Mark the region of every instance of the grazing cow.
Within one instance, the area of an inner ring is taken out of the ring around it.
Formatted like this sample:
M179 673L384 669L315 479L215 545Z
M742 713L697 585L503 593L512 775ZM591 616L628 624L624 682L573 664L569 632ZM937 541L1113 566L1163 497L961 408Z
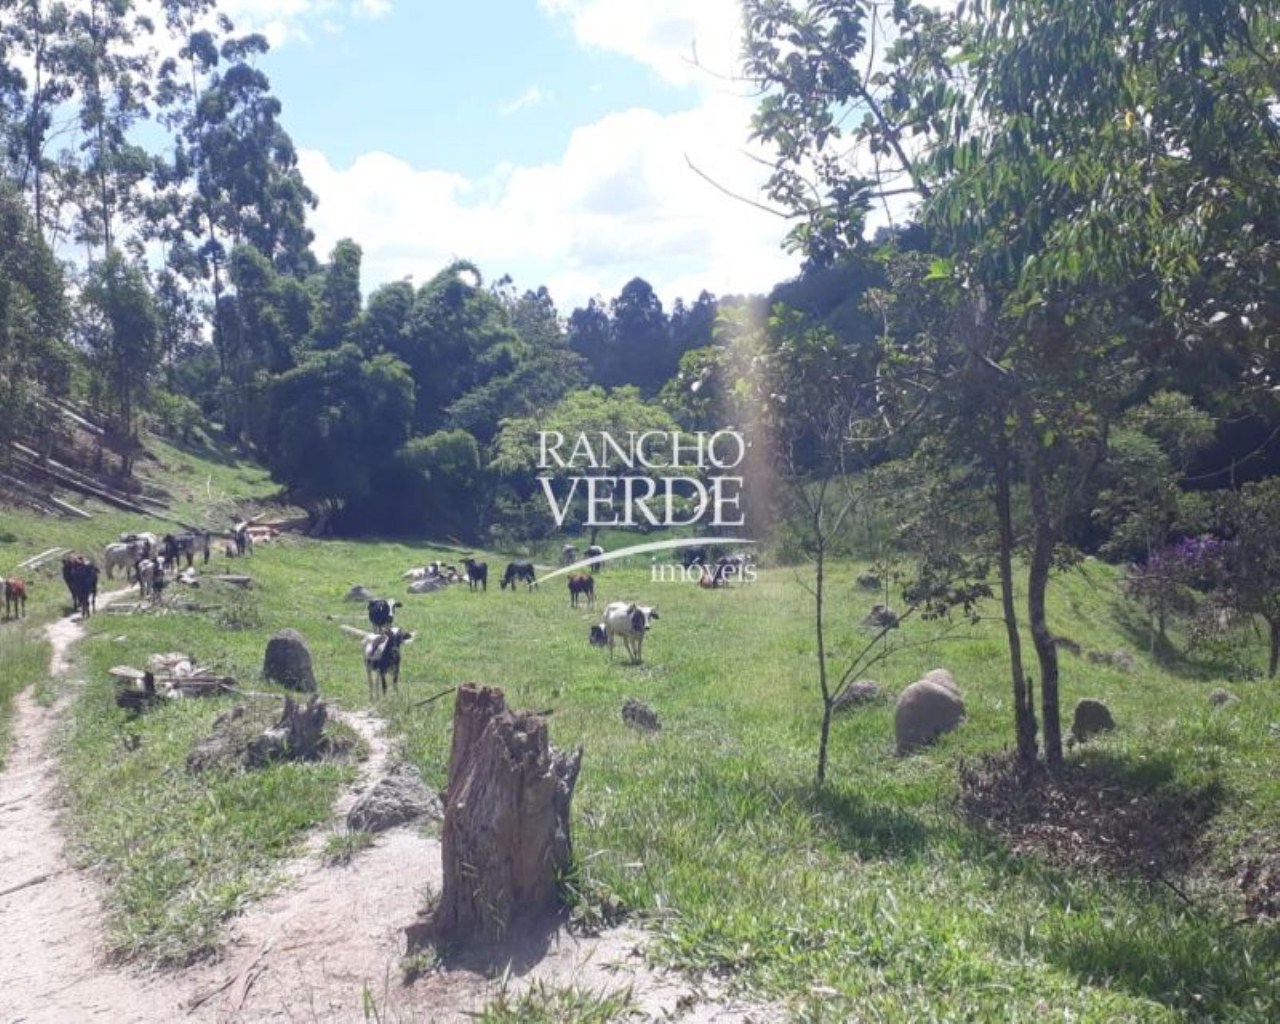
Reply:
M643 639L652 622L659 618L656 607L640 606L632 602L616 601L606 606L603 620L589 629L589 642L595 646L608 646L612 662L615 637L622 637L624 646L633 664L640 663Z
M588 606L594 606L595 601L594 586L594 580L590 575L582 573L573 573L568 578L568 586L570 597L571 607L577 608L579 596L585 597Z
M478 585L487 593L487 562L478 562L467 556L463 561L467 571L467 578L470 590L474 591Z
M562 549L561 562L561 566L568 566L577 560L577 547L571 544L565 544Z
M180 555L185 557L188 569L193 566L194 558L197 553L203 553L203 563L207 565L210 557L210 538L208 533L193 533L189 532L177 535L167 534L162 538L160 546L163 567L170 569L177 568Z
M4 597L6 618L18 618L25 617L26 588L24 580L16 578L0 579L0 587L3 591Z
M138 583L141 597L145 598L153 593L156 577L159 567L157 560L150 558L145 558L138 561L134 568L134 577Z
M509 585L514 591L518 579L526 582L530 591L537 588L537 583L533 563L523 562L525 563L508 563L503 578L500 583L500 589L506 589Z
M119 537L120 541L126 543L139 543L144 547L139 557L146 558L153 558L158 546L158 541L156 535L150 532L135 532L131 533L122 533Z
M79 611L84 619L89 617L96 606L99 572L98 568L93 561L82 555L66 555L62 562L62 575L73 600L73 611Z
M708 550L706 546L684 548L681 553L681 563L684 568L689 568L695 565L704 565L708 563L709 559Z
M375 599L368 602L368 617L376 631L385 632L392 627L395 609L402 606L401 602L394 600Z
M253 546L253 538L249 530L249 521L243 521L233 524L232 535L235 546L235 553L240 556L252 554Z
M593 573L598 572L602 564L599 560L604 553L604 548L599 545L591 545L585 549L584 557L591 559L590 568Z
M398 682L401 660L401 647L413 640L413 634L399 627L392 626L387 631L369 635L363 646L364 659L371 698L377 697L374 679L375 671L381 684L381 693L384 697L387 692L387 675L391 676L393 686L398 694Z
M126 579L130 570L140 559L149 557L150 544L144 540L135 539L109 544L105 547L103 562L108 579L113 578L115 568L119 567L125 570Z
M742 577L745 570L754 563L750 554L729 554L716 559L713 581L716 586L728 586L734 577Z

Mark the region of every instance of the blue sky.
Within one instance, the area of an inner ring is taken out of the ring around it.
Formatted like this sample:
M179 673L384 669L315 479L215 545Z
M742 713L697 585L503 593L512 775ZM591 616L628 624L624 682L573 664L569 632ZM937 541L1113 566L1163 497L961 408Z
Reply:
M546 284L564 315L594 295L609 300L635 275L650 281L668 309L677 296L692 301L703 287L716 294L764 290L798 271L797 261L780 249L786 222L723 195L687 167L686 157L735 193L758 197L765 173L749 145L750 89L732 81L739 31L737 0L478 0L469 4L436 0L223 0L221 5L240 28L262 30L274 45L262 64L284 106L283 122L297 145L304 174L321 201L312 218L321 259L340 237L353 237L363 248L365 289L408 276L421 283L457 257L474 260L489 281L509 272L521 289ZM704 69L691 62L695 47Z

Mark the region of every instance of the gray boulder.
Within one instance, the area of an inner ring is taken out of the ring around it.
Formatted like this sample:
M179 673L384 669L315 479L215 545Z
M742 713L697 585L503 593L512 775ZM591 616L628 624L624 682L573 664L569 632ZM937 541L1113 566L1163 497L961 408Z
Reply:
M1115 722L1107 706L1102 701L1091 698L1081 698L1075 706L1071 734L1075 741L1084 742L1097 733L1114 729Z
M895 708L895 733L897 749L900 754L908 752L918 746L929 743L939 735L955 728L962 722L965 714L964 703L953 681L948 686L936 680L925 678L911 684L899 695Z
M376 595L366 587L362 585L353 585L344 596L344 600L352 602L365 602L376 599Z
M1240 699L1229 691L1223 688L1215 688L1208 696L1209 703L1216 708L1226 707L1234 704L1239 703Z
M661 730L661 726L657 713L650 707L637 699L628 697L623 704L621 715L624 723L642 732L657 732Z
M863 621L863 625L874 628L896 628L899 622L899 616L883 604L875 604Z
M837 713L851 710L859 706L878 702L884 699L885 695L876 682L869 680L859 680L846 687L838 694L833 702L833 711Z
M287 628L276 633L268 643L264 657L263 672L266 679L280 684L289 689L302 692L315 692L317 688L310 652L302 635L295 630Z
M1136 660L1130 652L1124 649L1117 649L1111 652L1090 651L1087 656L1089 661L1096 664L1107 665L1117 669L1127 674L1132 674L1136 669Z
M882 581L880 577L873 573L862 573L857 577L856 582L857 586L861 589L869 591L878 591L882 585Z
M416 767L405 762L392 767L388 773L359 797L346 816L349 830L373 833L383 831L427 815L441 818L442 812L438 797L429 790Z

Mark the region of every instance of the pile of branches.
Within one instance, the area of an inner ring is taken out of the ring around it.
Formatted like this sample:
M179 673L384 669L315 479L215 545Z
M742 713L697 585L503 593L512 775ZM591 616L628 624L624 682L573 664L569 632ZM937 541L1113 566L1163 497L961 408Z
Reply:
M1014 853L1037 855L1057 865L1158 878L1190 869L1205 852L1202 834L1222 803L1223 791L1217 783L1195 787L1164 780L1156 785L1138 778L1119 761L1069 762L1057 776L1040 767L1027 772L1013 755L988 755L975 762L963 762L959 768L958 812L965 821L998 838Z

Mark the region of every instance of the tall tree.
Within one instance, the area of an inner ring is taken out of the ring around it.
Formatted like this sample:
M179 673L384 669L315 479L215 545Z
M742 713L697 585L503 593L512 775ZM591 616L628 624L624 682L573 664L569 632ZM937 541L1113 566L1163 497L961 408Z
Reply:
M31 220L18 187L0 176L0 452L8 452L8 442L32 425L47 422L47 416L38 415L37 404L42 397L63 397L69 390L72 356L62 340L69 320L62 272Z
M350 239L342 239L335 245L328 262L322 269L322 283L315 343L320 347L331 348L351 339L350 335L361 310L360 278L362 255L361 247Z
M132 0L88 0L71 11L65 60L67 74L75 86L79 109L80 149L84 156L79 182L77 241L99 249L105 260L121 240L117 236L120 218L131 216L135 208L138 184L148 176L151 162L146 152L132 140L131 133L137 123L149 116L151 68L150 51L142 42L154 32L152 19L137 11Z
M673 358L669 322L660 300L648 282L638 277L626 282L618 296L610 303L611 327L603 382L606 386L633 385L646 394L655 394L666 379L675 371L678 357Z
M117 418L123 443L123 470L126 475L132 472L133 455L138 445L138 413L147 394L158 350L159 320L148 281L142 267L128 260L117 250L111 250L105 259L91 265L80 296L79 336L100 379L106 387L109 407Z

